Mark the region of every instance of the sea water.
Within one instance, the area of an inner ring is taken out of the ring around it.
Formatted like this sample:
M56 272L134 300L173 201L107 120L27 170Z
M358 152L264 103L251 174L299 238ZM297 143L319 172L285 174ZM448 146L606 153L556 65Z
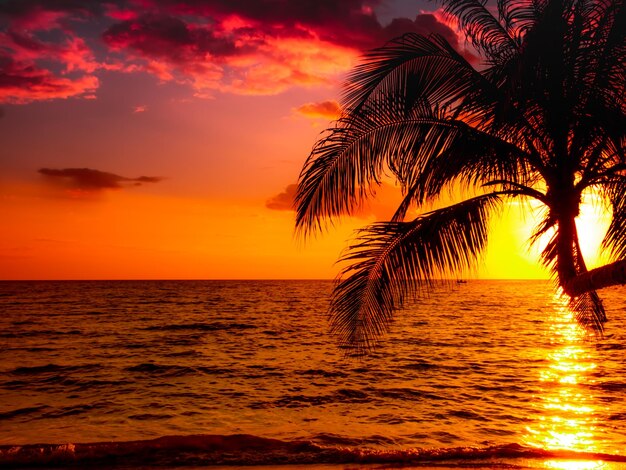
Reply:
M544 463L555 457L582 458L592 461L623 461L626 454L626 301L624 288L613 288L602 293L609 318L602 338L582 331L549 281L473 281L440 285L398 313L390 331L369 356L357 360L328 333L327 310L333 283L328 281L97 281L89 282L0 282L0 463L25 464L42 460L52 465L84 462L127 463L148 462L175 465L376 462L409 463L442 460L539 458Z

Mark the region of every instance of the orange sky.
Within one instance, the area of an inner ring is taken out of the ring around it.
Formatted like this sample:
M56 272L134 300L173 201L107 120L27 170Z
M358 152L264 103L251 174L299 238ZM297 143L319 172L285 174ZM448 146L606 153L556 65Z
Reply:
M435 5L421 0L345 0L329 10L322 1L286 1L282 9L262 8L264 2L118 0L53 6L50 2L9 0L0 5L0 211L5 223L0 235L0 279L232 279L333 278L338 271L335 261L355 228L390 214L393 201L387 195L358 217L350 218L324 236L303 243L294 237L290 191L314 142L336 111L342 77L364 50L405 31L438 32L455 41L455 33L430 13ZM467 277L498 278L546 278L546 273L536 265L537 251L526 247L530 219L523 221L517 207L512 205L494 227L490 248L479 270ZM586 238L598 239L593 229Z

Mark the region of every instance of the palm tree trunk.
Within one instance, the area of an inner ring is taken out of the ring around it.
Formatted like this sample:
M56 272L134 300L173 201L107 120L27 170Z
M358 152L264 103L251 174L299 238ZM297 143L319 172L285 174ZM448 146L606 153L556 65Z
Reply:
M573 297L576 297L588 292L616 285L626 284L626 260L621 260L610 264L596 268L576 276L563 284L562 287L566 294Z
M558 222L557 247L557 258L556 265L559 283L562 287L572 279L576 277L578 273L576 267L576 259L575 255L576 251L576 234L575 217L568 214L559 218Z

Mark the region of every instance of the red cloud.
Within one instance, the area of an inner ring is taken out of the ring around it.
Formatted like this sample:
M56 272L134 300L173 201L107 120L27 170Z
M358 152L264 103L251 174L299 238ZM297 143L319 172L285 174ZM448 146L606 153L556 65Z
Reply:
M361 51L381 45L386 41L408 32L442 34L455 48L460 46L455 32L432 14L420 14L413 20L407 18L397 19L387 26L382 26L371 8L380 2L361 0L301 0L296 2L287 0L141 0L142 7L152 12L114 24L103 35L105 42L111 47L126 54L131 63L166 80L174 80L191 84L200 96L210 95L213 90L244 94L270 94L280 92L292 86L317 86L335 82L354 65Z
M6 0L0 4L0 24L4 21L8 26L0 35L0 53L12 58L12 67L23 71L19 80L12 69L0 68L0 76L5 84L0 100L7 102L19 102L71 96L92 96L98 82L94 74L103 69L128 72L145 71L162 79L190 85L198 96L210 96L216 91L244 94L274 94L295 86L317 86L335 82L354 65L359 54L364 50L379 46L393 37L408 32L442 34L455 47L460 48L456 33L433 14L420 14L414 19L400 18L383 27L372 9L383 0L106 0ZM103 41L115 55L116 63L109 63L94 54L96 41ZM42 85L36 92L19 86L38 76ZM84 26L91 21L103 29L90 31Z
M294 28L289 31L262 31L232 17L219 24L188 23L171 16L151 14L117 24L108 29L103 36L106 43L114 49L125 52L132 62L162 79L189 83L201 94L215 90L244 94L270 94L279 92L293 85L309 86L323 84L352 66L356 54L354 50L321 41L311 32L300 27Z
M0 19L8 20L8 27L0 33L0 103L27 103L31 101L75 97L93 98L100 81L92 74L101 66L95 59L93 53L84 40L69 29L70 14L74 12L82 17L88 12L86 5L90 2L73 2L69 0L61 0L43 5L33 0L15 1L8 0L0 5ZM48 35L48 40L41 39L40 33L54 31L54 35Z
M78 78L71 79L57 76L47 70L23 63L17 63L9 57L0 57L0 103L7 103L22 104L37 100L43 100L57 98L66 98L79 96L87 98L92 96L99 84L98 79L94 76L85 75Z

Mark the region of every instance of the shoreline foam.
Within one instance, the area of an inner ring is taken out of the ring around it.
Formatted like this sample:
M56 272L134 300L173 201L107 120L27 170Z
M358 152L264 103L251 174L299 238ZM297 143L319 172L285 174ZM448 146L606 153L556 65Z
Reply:
M498 445L480 448L472 447L461 447L430 449L393 449L385 450L366 448L326 447L306 441L286 441L243 434L229 435L202 435L168 436L147 440L83 443L54 444L0 445L0 468L49 467L82 467L152 465L161 467L176 466L229 466L306 465L343 465L347 464L370 465L416 466L421 467L432 465L439 467L482 466L499 466L503 464L524 467L531 461L565 460L610 462L626 466L626 456L621 455L561 450L548 450L513 444Z

